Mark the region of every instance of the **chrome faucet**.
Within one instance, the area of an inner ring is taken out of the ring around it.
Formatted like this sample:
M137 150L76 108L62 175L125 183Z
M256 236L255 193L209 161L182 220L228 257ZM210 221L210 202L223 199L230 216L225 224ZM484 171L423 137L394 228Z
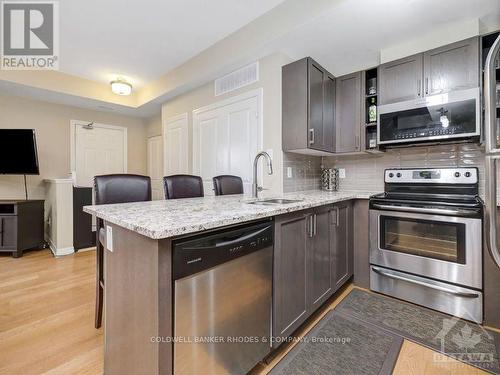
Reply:
M263 190L263 188L258 186L257 179L257 173L258 161L260 157L264 156L266 159L268 166L268 174L271 175L273 174L272 160L268 153L264 151L260 151L256 156L254 160L253 171L253 175L252 196L254 198L258 198L258 192Z

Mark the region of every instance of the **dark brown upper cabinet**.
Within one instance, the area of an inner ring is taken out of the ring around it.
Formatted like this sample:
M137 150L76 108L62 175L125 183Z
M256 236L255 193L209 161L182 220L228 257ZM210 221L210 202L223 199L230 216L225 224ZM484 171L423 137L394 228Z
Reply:
M441 47L424 53L424 83L425 95L432 95L444 93L450 91L479 87L479 39L475 37L469 39Z
M379 105L387 104L410 100L457 90L479 87L479 37L475 37L440 47L432 50L380 65L378 69L379 85Z
M348 153L361 151L361 126L362 84L362 72L361 71L336 78L336 117L335 121L336 125L336 142L335 153Z
M311 58L307 57L282 67L282 129L283 151L289 151L315 155L335 152L335 78L325 69Z
M418 54L380 65L378 69L379 89L379 105L394 103L414 99L422 96L423 84L423 54Z

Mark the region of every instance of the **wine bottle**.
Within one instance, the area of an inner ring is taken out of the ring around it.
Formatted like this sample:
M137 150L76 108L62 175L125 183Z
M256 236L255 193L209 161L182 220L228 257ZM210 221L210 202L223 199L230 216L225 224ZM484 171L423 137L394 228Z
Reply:
M368 108L368 119L369 123L373 123L377 121L377 108L376 101L374 97L373 97L371 98L370 99L370 104Z

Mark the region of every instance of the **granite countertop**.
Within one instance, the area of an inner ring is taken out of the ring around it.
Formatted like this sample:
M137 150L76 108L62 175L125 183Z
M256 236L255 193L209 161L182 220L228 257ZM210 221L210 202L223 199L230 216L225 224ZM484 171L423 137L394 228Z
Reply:
M287 204L257 205L245 203L254 200L248 196L238 195L182 199L106 205L85 206L84 211L111 223L125 228L154 239L162 239L215 228L278 215L333 203L353 199L365 199L378 192L328 192L315 190L294 193L284 194L283 198L292 199L302 199L302 201Z

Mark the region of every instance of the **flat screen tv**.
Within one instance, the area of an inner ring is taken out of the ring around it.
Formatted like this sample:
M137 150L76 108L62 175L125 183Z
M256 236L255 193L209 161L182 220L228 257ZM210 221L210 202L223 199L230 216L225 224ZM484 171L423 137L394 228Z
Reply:
M0 129L0 174L25 175L39 175L39 170L35 131L32 129Z

